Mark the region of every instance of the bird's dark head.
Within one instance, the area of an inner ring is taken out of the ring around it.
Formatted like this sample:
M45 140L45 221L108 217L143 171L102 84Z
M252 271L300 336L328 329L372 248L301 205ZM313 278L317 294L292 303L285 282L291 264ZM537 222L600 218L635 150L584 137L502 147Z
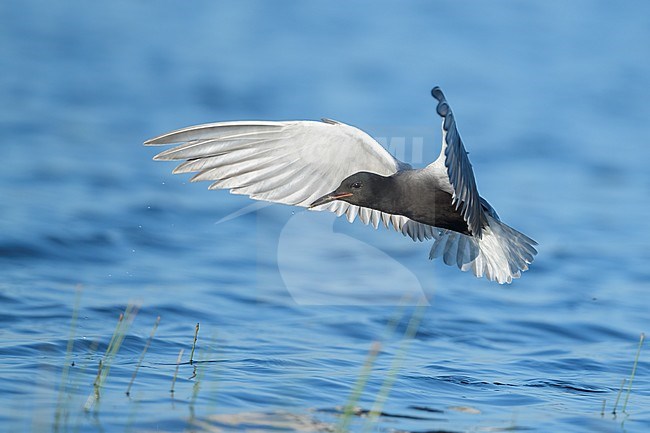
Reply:
M382 197L382 186L388 178L374 173L366 172L358 172L343 180L337 189L315 200L310 206L310 208L326 204L335 200L340 200L345 201L351 204L372 208L377 208L372 204Z

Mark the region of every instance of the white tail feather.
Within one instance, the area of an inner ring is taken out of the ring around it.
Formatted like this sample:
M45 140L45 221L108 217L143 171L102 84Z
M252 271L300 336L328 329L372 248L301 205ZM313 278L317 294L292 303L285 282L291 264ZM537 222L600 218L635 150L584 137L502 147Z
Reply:
M528 269L528 265L532 262L537 252L535 248L536 242L493 217L486 214L488 225L483 229L481 238L461 234L450 230L440 229L434 235L434 244L430 252L429 258L433 259L442 256L446 265L456 265L463 271L471 270L478 277L485 277L500 284L511 283L513 279L520 277L522 272Z

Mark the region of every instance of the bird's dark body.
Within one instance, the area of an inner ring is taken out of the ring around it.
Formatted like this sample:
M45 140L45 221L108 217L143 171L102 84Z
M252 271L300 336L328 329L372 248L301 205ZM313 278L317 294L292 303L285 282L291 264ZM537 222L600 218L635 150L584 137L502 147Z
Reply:
M434 177L428 176L420 170L409 169L400 171L388 177L366 172L359 172L345 179L332 195L353 193L349 196L341 199L350 203L391 214L405 216L412 220L435 227L452 230L467 235L471 235L468 225L460 213L452 203L452 195L443 188ZM354 189L353 184L361 185Z
M467 235L471 235L467 224L460 213L456 210L452 204L452 195L440 190L433 189L423 192L419 201L403 202L400 208L402 209L399 213L415 221L436 227L452 230Z
M388 179L393 179L395 193L393 198L395 202L394 213L403 215L415 221L432 226L452 230L467 235L471 235L466 221L452 203L452 195L442 189L432 177L418 176L420 170L407 170L396 173ZM408 182L411 177L414 181Z

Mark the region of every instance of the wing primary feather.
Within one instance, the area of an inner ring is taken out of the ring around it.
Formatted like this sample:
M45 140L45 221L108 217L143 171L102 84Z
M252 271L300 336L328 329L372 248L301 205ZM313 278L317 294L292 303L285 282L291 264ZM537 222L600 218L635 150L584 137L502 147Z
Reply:
M196 125L173 131L145 141L145 146L153 146L219 138L221 136L228 134L235 136L239 134L237 130L242 131L242 134L254 134L259 133L261 129L266 131L275 130L280 130L285 127L291 125L292 122L260 121L236 121L234 122L224 122Z
M478 193L471 164L457 129L453 113L443 93L438 86L431 90L432 95L438 102L436 109L437 113L442 117L443 148L441 153L453 191L452 198L452 203L465 219L472 234L480 238L486 221L478 199Z

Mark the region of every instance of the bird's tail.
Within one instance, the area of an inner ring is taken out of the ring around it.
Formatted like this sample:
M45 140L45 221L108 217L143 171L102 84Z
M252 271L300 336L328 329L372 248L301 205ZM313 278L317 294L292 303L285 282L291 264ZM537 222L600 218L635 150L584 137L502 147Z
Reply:
M519 278L522 272L528 269L528 265L532 262L537 252L534 246L538 244L532 239L503 223L498 219L490 215L486 215L488 223L482 231L482 238L478 238L443 229L434 234L434 244L430 252L429 259L442 257L446 265L455 265L463 271L471 270L478 277L485 277L500 284L511 283L513 278Z

